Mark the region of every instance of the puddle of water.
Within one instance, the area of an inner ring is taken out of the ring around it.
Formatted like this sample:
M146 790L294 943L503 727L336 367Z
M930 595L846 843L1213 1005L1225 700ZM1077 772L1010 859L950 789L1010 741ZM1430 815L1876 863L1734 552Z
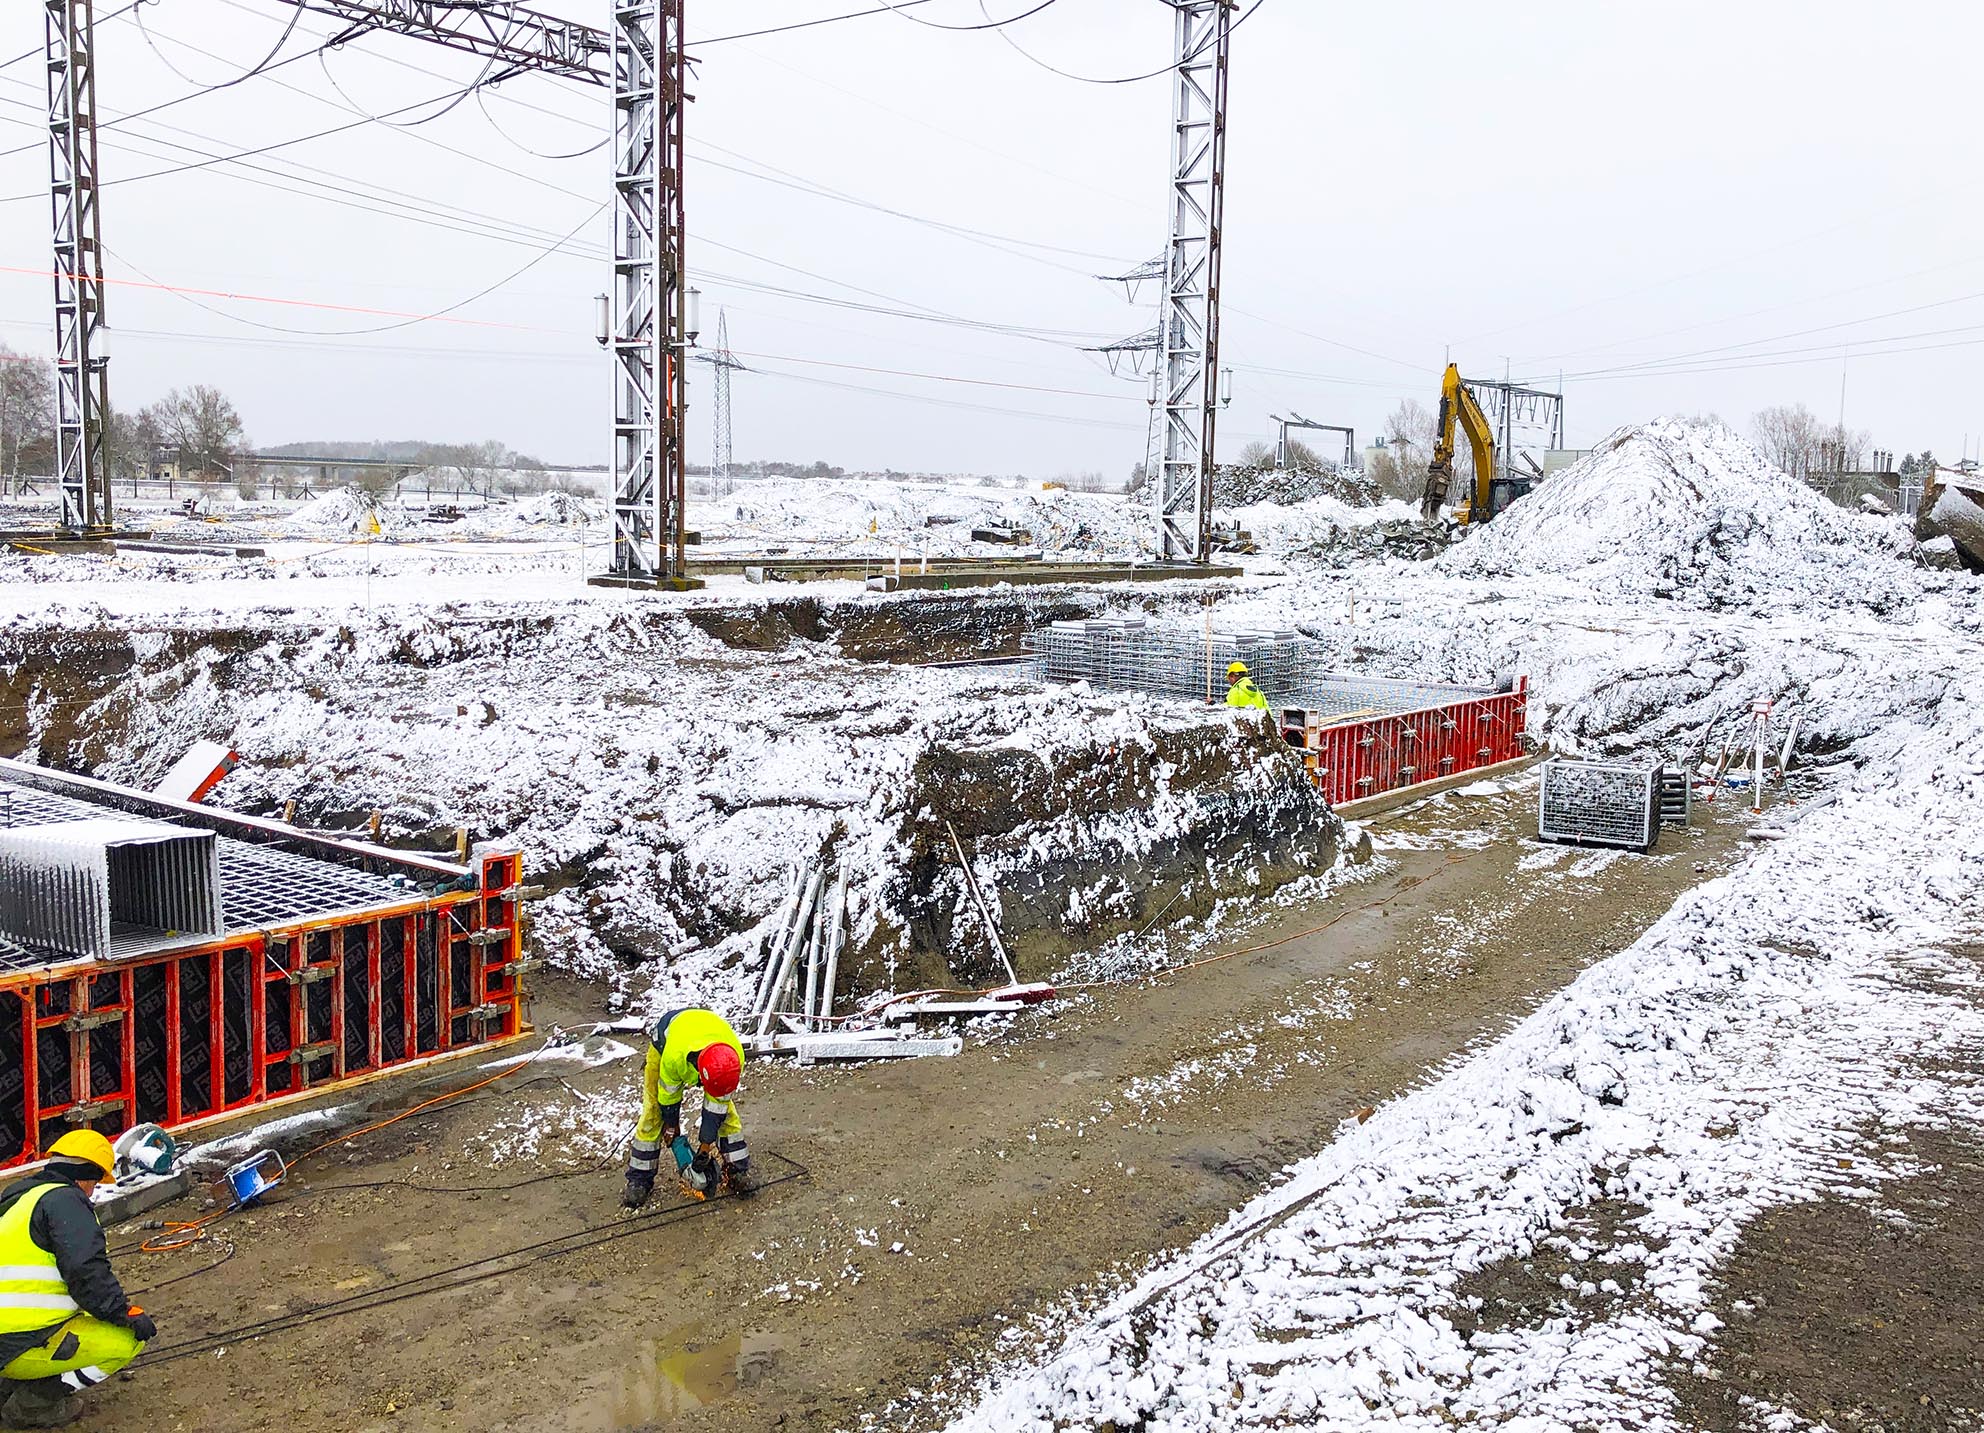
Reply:
M617 1424L637 1424L677 1416L720 1402L735 1394L741 1383L747 1385L762 1377L783 1341L769 1335L711 1335L691 1324L673 1329L646 1344L642 1358L632 1367L615 1405Z

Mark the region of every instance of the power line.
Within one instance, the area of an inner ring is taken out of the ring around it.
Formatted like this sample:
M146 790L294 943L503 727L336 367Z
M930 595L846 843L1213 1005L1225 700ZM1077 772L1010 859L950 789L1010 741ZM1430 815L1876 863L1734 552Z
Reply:
M296 334L324 333L334 336L350 336L388 332L431 321L471 323L480 321L451 318L456 311L499 290L528 272L606 210L610 201L604 201L556 242L540 250L518 268L462 299L429 313L403 316L393 322L349 330L319 331L266 323L222 310L200 301L189 291L153 281L156 286L203 310L233 321L273 331ZM147 279L153 278L146 270L106 246L106 252ZM523 325L502 325L519 329Z
M294 7L276 44L261 60L232 79L219 83L211 84L196 80L179 69L156 44L144 22L143 7L147 0L141 0L131 8L137 27L153 52L168 70L184 82L195 85L197 93L209 93L233 87L263 72L275 60L296 30L302 14L302 5Z
M1777 334L1750 341L1721 345L1639 362L1614 365L1567 374L1566 377L1584 378L1603 373L1626 373L1728 353L1742 356L1739 351L1762 344L1809 336L1977 300L1984 297L1984 290L1927 303L1901 308L1859 318ZM1882 342L1887 340L1876 338L1864 340L1841 340L1841 343ZM1820 345L1828 349L1838 349L1839 344ZM1916 334L1900 336L1906 338L1934 335Z
M1017 53L1042 69L1068 80L1102 86L1115 86L1143 82L1175 71L1181 63L1188 63L1200 57L1213 42L1211 37L1180 60L1175 60L1157 69L1137 75L1101 78L1076 74L1042 60L1019 45L1004 29L1000 28L997 34ZM1255 0L1254 4L1230 26L1229 33L1235 31L1261 9L1266 0ZM979 0L981 11L989 15L985 0Z
M706 45L779 34L847 20L864 18L933 2L930 0L898 0L895 4L756 30L715 37L691 42L691 46Z
M906 13L907 5L881 0L883 7L904 19L931 29L954 32L974 32L1000 29L1035 15L1048 8L1056 0L1044 0L1020 14L1001 20L993 20L987 11L987 23L960 25L952 25L929 20ZM981 0L981 10L985 6Z

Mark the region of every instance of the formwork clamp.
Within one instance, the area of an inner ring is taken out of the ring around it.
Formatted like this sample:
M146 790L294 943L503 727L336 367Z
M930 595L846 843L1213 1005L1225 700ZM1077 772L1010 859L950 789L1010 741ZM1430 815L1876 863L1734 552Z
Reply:
M511 1013L513 1004L505 1002L490 1002L470 1009L466 1013L466 1018L476 1023L483 1024L500 1021Z
M286 1058L289 1063L299 1065L336 1055L337 1045L331 1042L322 1043L299 1046L289 1051Z
M330 979L334 973L334 967L329 965L312 965L285 972L285 979L291 986L302 986Z
M123 1009L106 1009L75 1014L68 1017L62 1022L62 1029L69 1034L81 1033L119 1022L125 1017Z
M514 901L536 901L544 898L547 893L544 886L532 884L518 884L492 893L496 898Z
M64 1121L75 1126L87 1125L104 1115L122 1109L126 1102L122 1097L104 1097L74 1104L62 1113Z
M509 940L512 932L508 926L485 929L469 933L465 939L472 946L487 946L501 944Z

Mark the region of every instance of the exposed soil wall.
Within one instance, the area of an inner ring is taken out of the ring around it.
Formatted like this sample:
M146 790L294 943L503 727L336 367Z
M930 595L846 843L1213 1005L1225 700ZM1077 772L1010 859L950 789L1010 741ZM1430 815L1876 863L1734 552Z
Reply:
M857 955L855 987L891 983L880 962L894 963L896 985L1004 979L960 872L949 830L956 829L1021 979L1046 978L1070 955L1158 923L1207 916L1220 899L1241 894L1267 895L1288 882L1329 868L1341 848L1343 829L1270 723L1219 717L1199 726L1145 729L1126 737L1103 730L1088 744L1039 751L1001 741L934 745L920 755L896 804L898 862L883 888L876 929Z

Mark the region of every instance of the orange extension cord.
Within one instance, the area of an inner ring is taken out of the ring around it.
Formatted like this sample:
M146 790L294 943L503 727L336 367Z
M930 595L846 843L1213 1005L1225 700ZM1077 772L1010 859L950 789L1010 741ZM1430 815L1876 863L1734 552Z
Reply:
M534 1055L487 1078L427 1100L393 1116L355 1130L344 1132L306 1150L287 1163L292 1166L333 1146L382 1129L430 1108L457 1099L493 1084L518 1072L535 1061ZM166 1222L161 1233L140 1245L140 1251L150 1253L173 1252L191 1247L206 1238L206 1227L236 1211L240 1205L229 1205L193 1220Z

